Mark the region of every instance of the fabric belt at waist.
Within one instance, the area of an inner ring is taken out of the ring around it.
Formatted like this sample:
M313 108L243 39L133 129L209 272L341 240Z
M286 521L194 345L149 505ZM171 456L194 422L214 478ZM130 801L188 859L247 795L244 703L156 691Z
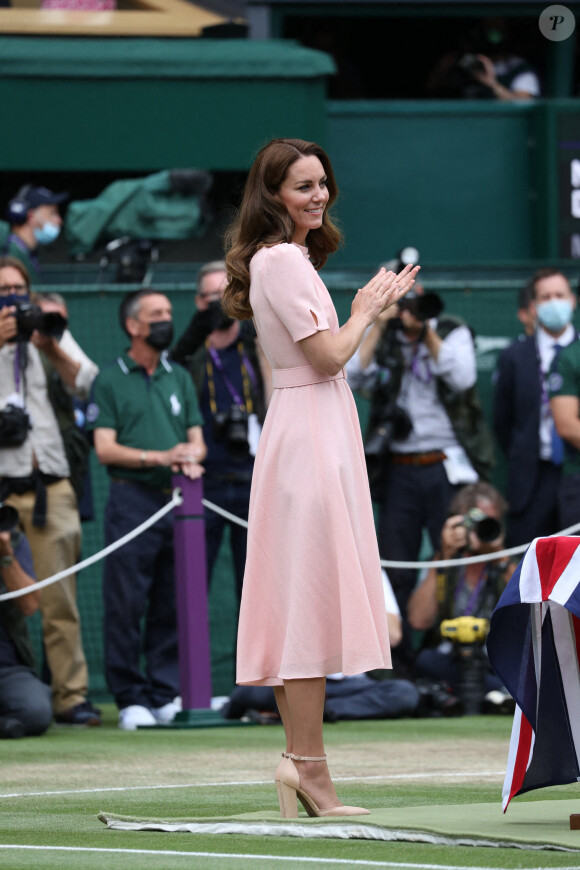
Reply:
M346 375L344 369L334 376L328 375L309 365L272 370L272 385L274 389L305 386L330 381L345 379Z
M443 451L435 450L436 451L409 453L391 453L391 463L399 465L406 465L423 466L432 465L441 462L446 459L446 455Z

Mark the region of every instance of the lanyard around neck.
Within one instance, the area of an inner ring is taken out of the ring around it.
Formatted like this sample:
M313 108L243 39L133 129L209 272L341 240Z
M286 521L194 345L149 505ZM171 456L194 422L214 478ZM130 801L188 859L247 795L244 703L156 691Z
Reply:
M206 341L206 369L208 380L208 385L210 408L214 416L217 412L216 392L214 374L214 366L220 374L234 403L244 410L249 414L253 414L253 402L251 394L250 377L254 374L243 348L243 344L240 340L237 344L237 349L240 362L240 368L242 376L243 400L227 375L220 357L216 349L212 347Z

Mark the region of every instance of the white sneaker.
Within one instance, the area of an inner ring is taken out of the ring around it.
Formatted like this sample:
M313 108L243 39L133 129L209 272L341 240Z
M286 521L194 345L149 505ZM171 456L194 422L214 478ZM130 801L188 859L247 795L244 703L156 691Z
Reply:
M482 712L489 714L512 715L515 711L515 702L511 695L504 689L496 689L487 693L483 699Z
M157 720L151 711L144 706L138 705L131 705L120 710L118 727L123 730L135 730L139 727L149 726L153 726L157 724Z
M163 724L167 724L172 722L176 714L182 711L182 700L179 695L170 702L159 708L155 708L151 711L157 723Z

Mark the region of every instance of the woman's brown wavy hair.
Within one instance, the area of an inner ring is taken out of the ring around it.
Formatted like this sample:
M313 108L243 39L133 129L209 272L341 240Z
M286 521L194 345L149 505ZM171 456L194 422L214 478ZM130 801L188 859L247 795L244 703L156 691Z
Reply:
M317 156L326 172L329 197L324 213L321 227L309 231L307 242L311 261L317 270L326 263L329 254L337 250L342 240L341 232L330 218L329 210L337 197L338 191L331 163L325 151L317 144L298 139L274 139L260 150L251 169L245 185L241 205L237 217L226 232L225 241L228 282L222 298L222 305L228 316L238 319L250 319L253 313L249 301L250 280L249 267L250 261L258 249L283 242L290 243L296 228L284 204L275 195L286 178L290 166L304 156Z

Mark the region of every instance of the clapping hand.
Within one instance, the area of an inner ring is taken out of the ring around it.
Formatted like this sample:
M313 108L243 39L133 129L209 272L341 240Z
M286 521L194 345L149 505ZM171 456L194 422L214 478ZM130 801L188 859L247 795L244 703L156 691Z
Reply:
M352 304L352 314L359 314L365 317L370 324L378 317L391 308L409 291L415 282L415 277L421 267L408 264L400 273L396 274L383 268L362 288L358 292Z

